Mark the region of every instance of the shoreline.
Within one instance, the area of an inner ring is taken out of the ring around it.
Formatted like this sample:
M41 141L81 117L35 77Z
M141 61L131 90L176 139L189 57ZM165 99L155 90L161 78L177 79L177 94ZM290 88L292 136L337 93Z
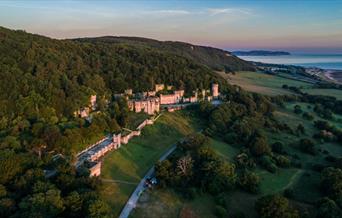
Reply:
M336 70L326 69L322 69L323 73L322 74L325 78L331 81L333 81L337 83L342 83L342 70Z

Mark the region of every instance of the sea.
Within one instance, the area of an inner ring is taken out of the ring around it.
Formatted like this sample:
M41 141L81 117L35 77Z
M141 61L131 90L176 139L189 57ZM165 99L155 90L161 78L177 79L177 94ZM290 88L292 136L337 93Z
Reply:
M237 56L240 58L249 61L261 62L266 63L283 64L290 65L294 65L306 67L315 67L323 69L340 70L342 70L342 54L290 54L292 55L272 56Z

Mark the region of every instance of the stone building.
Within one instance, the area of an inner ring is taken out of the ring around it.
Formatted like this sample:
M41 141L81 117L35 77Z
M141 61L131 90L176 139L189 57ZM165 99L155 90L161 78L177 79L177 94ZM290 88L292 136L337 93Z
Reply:
M97 102L97 96L95 95L91 95L90 98L90 105L92 109L92 110L96 110Z
M88 168L90 172L90 176L89 174L90 177L96 176L100 176L101 172L101 170L102 162L100 161L95 161L97 162L93 162L89 163L89 167Z
M117 149L121 147L121 133L117 134L113 134L113 139L114 149Z
M132 95L133 94L133 90L131 89L126 89L124 92L124 94L128 95Z
M164 90L165 87L164 84L156 84L155 86L155 90L156 92Z
M180 103L184 95L184 90L178 90L176 91L172 94L165 94L167 95L160 94L160 104L175 104Z
M219 88L219 85L215 83L213 84L212 85L212 94L213 98L218 98L219 94L219 90L218 92Z
M152 115L159 112L160 108L160 101L158 97L147 97L147 98L140 100L132 100L128 101L128 106L131 111L136 111L134 112L138 113L142 111L150 115Z

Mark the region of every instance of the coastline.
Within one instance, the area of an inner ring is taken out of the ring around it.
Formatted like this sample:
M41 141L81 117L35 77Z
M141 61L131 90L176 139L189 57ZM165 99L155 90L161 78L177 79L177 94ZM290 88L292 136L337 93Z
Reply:
M342 84L342 70L337 70L323 69L323 76L327 79L334 82Z

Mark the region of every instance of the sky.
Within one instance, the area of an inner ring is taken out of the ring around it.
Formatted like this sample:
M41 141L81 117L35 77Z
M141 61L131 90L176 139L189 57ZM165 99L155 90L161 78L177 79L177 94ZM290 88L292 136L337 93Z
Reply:
M279 50L301 53L342 53L342 0L329 0L325 1L315 0L283 0L225 1L185 0L181 1L151 0L136 0L116 1L104 0L64 1L42 0L10 1L0 0L0 26L12 29L21 29L26 31L60 39L82 37L91 37L108 35L123 36L135 36L151 38L160 40L183 41L195 44L211 46L229 50L247 50L256 49Z

